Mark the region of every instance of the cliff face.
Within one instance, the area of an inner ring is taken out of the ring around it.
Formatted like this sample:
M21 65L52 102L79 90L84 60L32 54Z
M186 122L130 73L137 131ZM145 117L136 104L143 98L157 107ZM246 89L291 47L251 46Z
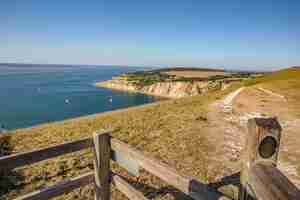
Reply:
M143 86L136 85L128 82L124 80L110 80L96 83L97 86L121 90L137 92L160 96L171 98L178 98L182 97L200 95L208 92L214 90L220 90L227 86L224 83L216 81L203 81L185 82L181 81L175 82L158 82L151 85Z
M146 93L155 94L161 96L165 96L173 98L178 98L182 97L199 95L207 92L210 90L218 89L220 88L220 84L216 82L165 82L158 82L160 83L152 84L152 85L141 88L141 91Z

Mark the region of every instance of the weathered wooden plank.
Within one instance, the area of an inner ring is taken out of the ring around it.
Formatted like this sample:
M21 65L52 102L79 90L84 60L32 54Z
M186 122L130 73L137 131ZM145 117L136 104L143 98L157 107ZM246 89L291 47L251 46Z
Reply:
M241 178L240 176L241 183L239 195L239 200L251 200L255 195L249 186L248 180L249 178L249 171L252 166L258 163L264 163L265 165L269 165L276 166L277 164L281 134L281 128L276 118L254 118L248 120L248 133L246 136L246 143L243 154L242 159L242 163Z
M113 151L121 152L128 155L126 156L134 159L138 162L139 166L173 186L188 195L196 199L203 200L207 200L228 199L220 193L212 188L208 187L208 185L197 180L189 177L180 175L176 170L165 164L151 157L152 156L145 155L141 152L118 140L111 138L111 146Z
M59 156L65 154L81 150L90 147L92 147L93 143L92 139L90 138L85 138L87 139L76 140L78 141L69 142L49 147L41 149L31 151L27 152L14 154L6 156L0 157L0 170L6 170L11 169L25 165L31 164L47 159Z
M126 152L117 151L113 151L111 157L111 159L115 161L121 166L127 170L131 175L138 176L139 174L139 165L137 161L133 158L129 156L128 155Z
M148 200L142 193L138 191L134 188L128 183L119 176L117 175L113 175L112 179L117 189L123 193L128 199L133 200Z
M94 182L94 172L90 172L85 174L69 180L61 182L53 186L49 187L29 193L23 196L17 198L14 200L32 200L49 199L60 195L66 192L72 191L73 190L77 188Z
M256 164L250 169L249 174L249 183L256 196L258 200L300 200L300 191L289 181L287 177L282 174L277 168L273 166L269 166L261 164Z
M94 147L94 160L95 182L95 200L109 200L110 198L110 162L111 154L110 139L110 135L107 133L94 133L93 135Z

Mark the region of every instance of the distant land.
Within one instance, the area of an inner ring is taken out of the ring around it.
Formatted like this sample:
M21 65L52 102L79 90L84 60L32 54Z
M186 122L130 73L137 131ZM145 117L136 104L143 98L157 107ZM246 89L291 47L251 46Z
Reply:
M105 66L118 67L122 66L127 67L138 67L143 68L147 70L155 70L155 69L163 71L163 70L167 70L170 68L177 70L183 69L198 70L198 69L209 70L213 71L214 70L218 71L223 70L227 71L240 72L270 72L270 70L268 71L262 69L258 70L244 70L242 69L246 67L240 67L240 69L233 68L220 66L213 67L197 66L191 67L193 66L163 66L165 67L159 66L144 66L124 65L120 65L100 64L93 64L95 65L87 64L55 64L57 63L52 64L30 63L16 63L10 62L12 63L0 63L0 66L15 66L22 67L22 66L26 67L51 66L60 66L69 67L80 66L78 67L87 66L94 67L99 66L97 67Z
M182 67L171 67L169 68L163 68L159 69L138 71L134 72L121 74L113 77L112 80L100 81L96 83L96 86L126 91L143 93L171 98L179 98L189 96L203 95L204 94L214 90L223 90L230 86L233 82L240 82L263 74L260 73L248 72L239 72L227 71L223 69L219 69Z

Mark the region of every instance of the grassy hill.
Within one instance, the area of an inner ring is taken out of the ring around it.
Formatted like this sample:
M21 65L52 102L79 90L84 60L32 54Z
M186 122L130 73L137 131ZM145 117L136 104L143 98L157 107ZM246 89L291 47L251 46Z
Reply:
M81 138L90 136L95 131L103 129L113 129L112 135L117 138L157 157L184 174L194 176L204 181L209 181L212 177L208 177L208 166L207 153L216 146L205 139L205 131L201 131L201 127L207 126L206 113L206 105L211 102L221 97L239 86L235 86L225 91L220 91L204 96L199 96L174 100L163 101L142 106L110 112L104 113L53 123L45 124L30 128L20 129L1 135L0 139L1 153L4 154L27 151ZM82 151L84 152L75 153L46 161L19 169L15 172L3 175L0 181L1 193L6 195L2 197L9 199L54 183L66 178L81 174L92 169L93 167L90 151ZM167 185L146 173L140 178L140 182L148 186L139 188L148 193L155 195L158 199L166 195L166 191L160 191ZM57 199L69 199L79 197L85 199L93 199L92 191L92 187L86 187L60 197ZM172 197L165 197L165 199L174 199L174 195L180 195L175 191L170 191ZM114 199L123 199L123 197L117 197Z
M264 76L253 79L248 80L243 83L248 86L255 85L262 86L275 92L277 92L283 95L290 100L289 101L290 106L294 106L295 107L294 111L298 112L300 105L300 67L291 67L289 68L283 69L266 75Z
M216 148L217 144L207 140L205 128L211 126L210 121L207 117L207 108L209 104L241 86L241 84L237 83L224 91L220 91L205 95L158 102L142 106L110 112L97 114L64 121L40 125L35 127L15 130L8 133L0 135L0 155L30 150L90 136L95 131L102 129L113 129L112 135L117 138L157 157L184 174L196 177L204 181L209 182L219 175L218 172L211 173L209 166L213 164L213 160L208 154ZM0 174L0 199L11 199L21 194L27 193L70 177L92 170L92 155L89 150L60 157L22 168L12 172ZM248 85L261 84L268 88L282 91L298 105L296 100L300 97L300 70L296 68L282 70L244 82ZM143 173L138 182L135 186L157 199L179 199L180 192L172 190L165 191L166 184L149 174ZM70 199L74 198L93 199L91 185L66 194L56 199ZM119 193L113 192L114 199L125 199Z
M296 120L300 118L300 67L292 67L280 70L255 79L249 80L244 83L248 86L262 87L271 91L279 94L285 97L286 102L282 102L280 106L284 107L288 109L288 113L284 113L285 117ZM284 126L284 132L283 139L289 148L294 150L287 151L287 149L285 153L291 159L285 158L290 161L296 166L298 176L300 176L300 155L297 154L300 142L299 137L299 133L298 129L287 130ZM274 110L279 110L275 106ZM283 117L282 115L278 117Z
M260 77L254 78L251 80L245 81L246 85L252 85L260 83L266 83L282 81L287 80L291 80L300 81L300 67L292 67L288 68L273 72Z
M167 68L151 70L131 72L132 73L126 73L113 77L113 79L118 80L125 80L132 84L143 86L151 85L155 83L162 82L183 82L206 81L226 80L239 79L246 79L252 75L256 73L244 72L231 72L220 69L198 68L174 67L172 68Z

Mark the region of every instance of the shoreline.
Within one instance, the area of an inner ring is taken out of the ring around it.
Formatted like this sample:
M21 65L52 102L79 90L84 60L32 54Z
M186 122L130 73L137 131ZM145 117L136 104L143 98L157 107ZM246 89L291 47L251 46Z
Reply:
M139 93L163 98L172 99L179 99L184 97L197 96L205 94L211 92L211 91L222 90L226 89L230 84L225 84L219 81L158 81L154 83L145 85L141 84L137 84L129 82L126 80L120 80L110 79L112 80L100 81L95 83L96 87L108 88L110 89L129 92Z
M53 124L62 124L79 120L86 120L99 117L106 117L110 115L115 115L119 113L119 114L136 110L145 109L149 106L150 107L154 106L172 99L163 99L156 101L139 105L135 105L127 107L121 108L117 108L113 110L104 111L86 115L78 116L64 119L56 121L51 121L37 124L32 126L15 128L16 129L7 129L6 132L0 132L0 137L2 133L4 135L8 135L13 132L17 132L21 130L34 129L46 126Z
M54 121L50 121L44 122L30 126L24 127L20 127L12 129L4 129L4 133L0 131L0 137L2 133L2 135L9 134L16 131L21 130L36 128L38 128L41 126L46 126L50 124L57 124L75 120L79 120L92 118L99 117L103 116L104 117L108 115L114 115L117 113L122 113L134 110L135 109L143 109L143 107L151 106L155 106L155 104L158 104L169 100L173 100L174 99L163 98L159 98L161 99L155 101L138 105L134 105L126 107L113 109L114 110L108 110L106 111L89 114L72 117L70 117L60 120Z
M100 87L114 90L119 91L121 91L131 93L138 93L153 96L163 99L168 100L173 99L177 99L181 97L174 97L166 95L162 95L154 93L146 92L141 90L133 89L127 89L119 87L115 87L107 84L114 80L110 79L110 80L98 81L95 83L94 84L95 87Z

